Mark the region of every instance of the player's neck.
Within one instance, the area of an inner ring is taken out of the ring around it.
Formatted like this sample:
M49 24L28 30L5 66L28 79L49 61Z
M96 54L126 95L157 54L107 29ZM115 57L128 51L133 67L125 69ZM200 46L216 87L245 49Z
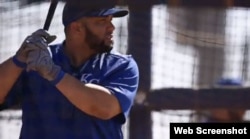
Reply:
M81 65L87 61L91 56L95 54L93 50L87 48L90 48L87 46L79 46L71 44L70 44L66 42L64 47L64 51L68 58L69 58L70 62L73 65L71 66L77 67Z

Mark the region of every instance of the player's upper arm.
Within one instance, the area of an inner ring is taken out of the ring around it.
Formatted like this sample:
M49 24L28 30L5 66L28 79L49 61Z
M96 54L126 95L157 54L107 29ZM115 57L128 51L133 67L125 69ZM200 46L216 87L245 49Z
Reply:
M125 117L123 118L127 117L134 100L137 91L139 80L139 74L138 67L136 63L133 59L131 56L128 61L119 62L119 65L113 69L111 73L106 78L103 82L103 86L110 90L110 91L118 100L123 113Z

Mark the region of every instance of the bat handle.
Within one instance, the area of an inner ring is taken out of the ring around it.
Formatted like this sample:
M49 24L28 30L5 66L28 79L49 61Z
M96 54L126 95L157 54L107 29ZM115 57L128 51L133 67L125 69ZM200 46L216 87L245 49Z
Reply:
M59 0L51 0L51 2L48 13L46 19L43 29L48 31L53 17L55 11L58 1Z

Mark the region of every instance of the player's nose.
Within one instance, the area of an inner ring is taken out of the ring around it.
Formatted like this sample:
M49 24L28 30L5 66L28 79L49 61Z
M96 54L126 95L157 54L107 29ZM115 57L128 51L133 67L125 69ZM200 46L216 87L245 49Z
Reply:
M109 22L108 27L107 26L108 31L113 32L115 29L115 27L112 22Z

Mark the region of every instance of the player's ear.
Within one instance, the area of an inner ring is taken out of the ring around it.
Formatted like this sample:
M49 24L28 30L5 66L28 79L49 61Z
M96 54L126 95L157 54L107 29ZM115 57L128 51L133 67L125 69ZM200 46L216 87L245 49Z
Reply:
M75 33L78 34L79 33L83 33L84 32L84 28L81 23L82 22L79 22L75 21L77 22L72 22L70 25L70 30Z

